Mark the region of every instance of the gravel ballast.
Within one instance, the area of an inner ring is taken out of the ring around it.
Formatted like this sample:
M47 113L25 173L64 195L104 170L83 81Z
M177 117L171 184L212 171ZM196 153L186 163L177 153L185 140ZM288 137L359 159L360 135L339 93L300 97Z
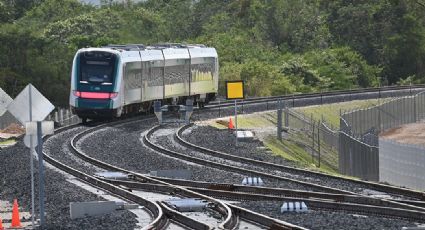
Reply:
M136 225L135 215L127 211L116 211L112 213L100 216L82 218L71 220L69 213L69 202L76 202L103 200L103 199L73 184L68 182L64 175L45 166L45 178L46 184L45 188L46 198L45 204L47 229L134 229ZM31 181L29 157L29 149L25 147L21 140L14 146L5 148L0 151L0 199L6 201L13 202L13 199L17 198L22 211L31 212ZM38 182L36 179L36 192L38 195ZM38 199L35 200L36 208L38 205ZM38 173L34 176L37 180ZM38 162L34 162L37 167Z
M392 219L383 217L359 215L342 212L338 212L318 210L309 210L306 212L299 213L293 212L289 212L281 213L280 211L282 203L278 202L262 201L253 201L249 202L245 202L237 204L238 206L256 211L262 214L310 229L324 229L329 230L333 229L338 230L342 229L347 230L356 230L360 229L365 230L383 229L387 230L394 229L402 229L402 227L416 227L418 224L407 221L408 220Z
M144 134L143 130L149 129L150 125L132 124L126 124L101 130L89 135L82 139L79 145L85 152L90 153L91 156L118 166L122 166L128 169L146 173L151 170L170 169L188 169L193 171L193 180L213 182L240 183L240 175L209 168L190 163L163 155L149 149L140 142ZM240 205L273 217L314 229L346 229L346 225L353 229L362 229L363 225L367 229L400 229L400 226L416 226L415 223L403 220L373 217L375 216L367 217L341 212L315 211L311 211L307 213L295 214L290 214L290 218L279 216L278 210L280 210L281 203L273 202L248 202ZM152 139L153 141L173 150L181 153L190 154L182 147L178 147L171 137L176 128L173 127L167 127L156 132ZM226 138L227 133L222 136L214 134L214 138L210 138L208 143L218 148L227 148L218 146L222 144L222 138ZM206 138L212 134L211 130L206 131L201 129L200 133L197 137L204 143L201 138ZM261 147L261 142L256 144ZM310 226L306 221L310 220ZM312 221L316 219L320 222ZM296 219L300 216L300 220Z
M144 146L141 139L147 130L154 125L155 121L142 121L109 127L85 136L79 141L77 146L89 155L95 158L117 166L143 173L147 173L151 171L169 169L187 169L192 171L194 180L211 182L240 184L244 175L223 171L191 163L163 155ZM103 200L97 196L68 182L63 175L50 169L46 169L46 192L47 196L46 205L48 229L136 229L135 215L126 211L120 211L101 216L73 220L69 219L69 201L84 201ZM17 196L24 211L30 211L30 183L28 150L21 142L16 146L5 149L0 152L0 157L4 158L0 163L0 168L5 169L0 171L1 184L0 191L1 199L11 201ZM350 214L319 211L300 214L304 215L310 219L319 218L320 224L314 223L315 226L300 225L314 229L332 229L328 226L338 226L333 229L341 229L347 222L351 226L357 226L359 230L363 226L376 226L368 229L397 229L401 226L416 226L406 221L396 224L400 220L382 219L373 217L367 218ZM228 140L230 133L218 131L211 127L195 127L183 134L192 143L198 141L207 147L225 152L232 152L232 146ZM64 140L69 139L83 128L68 132L65 132L46 142L45 149L71 166L75 166L90 173L102 171L98 168L85 164L71 155ZM244 143L236 154L261 160L287 165L291 164L264 151L262 143L258 141L250 143ZM244 207L296 224L300 223L308 224L307 220L296 222L298 214L290 214L294 219L286 219L278 215L281 204L270 202L248 202ZM191 154L182 147L178 147L170 137L176 129L172 127L154 134L153 141L179 152ZM389 224L379 225L380 221L385 221Z
M240 183L243 178L241 175L214 169L173 158L167 156L152 150L142 143L142 139L145 131L152 126L149 124L142 124L139 122L111 127L98 131L92 133L84 137L78 142L77 147L92 157L125 169L142 173L147 174L151 171L164 170L190 170L192 173L192 179L195 180L220 183ZM161 139L163 134L159 133L159 136L152 139Z

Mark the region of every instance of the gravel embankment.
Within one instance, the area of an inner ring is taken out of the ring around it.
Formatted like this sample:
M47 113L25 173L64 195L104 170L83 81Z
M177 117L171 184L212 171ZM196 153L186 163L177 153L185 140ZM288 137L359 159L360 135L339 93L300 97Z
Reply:
M218 170L190 163L163 155L153 151L143 145L141 139L144 131L151 127L150 122L143 121L104 129L93 133L85 137L79 142L78 147L82 149L88 154L96 158L115 165L142 173L148 173L153 170L174 169L187 169L193 172L192 180L227 183L238 183L242 181L243 175ZM50 169L46 169L46 192L47 196L46 205L48 229L134 229L136 225L135 215L126 211L118 211L114 213L102 216L71 220L69 216L69 202L76 201L83 201L102 200L97 196L67 182L63 175ZM314 229L332 229L328 226L339 226L334 229L341 229L341 226L358 226L354 229L369 227L364 229L400 229L400 226L416 226L412 223L382 218L365 218L348 214L317 211L313 211L306 214L292 214L283 216L278 211L281 204L270 202L248 202L240 205L280 219ZM17 145L0 151L0 168L5 170L0 170L0 191L1 199L11 201L17 197L22 209L30 212L30 181L28 151L21 142ZM230 134L226 132L215 133L216 129L209 127L195 127L184 134L186 139L193 143L200 142L206 147L226 152L235 152L228 140ZM64 138L69 138L80 130L66 132L45 143L45 149L68 165L73 166L79 165L78 168L93 173L101 169L86 164L81 164L81 160L75 159L67 149L67 143L63 142ZM238 147L237 154L258 159L287 165L287 162L264 151L261 142L255 141L251 143L243 143ZM180 152L184 152L183 148L178 148L169 136L172 129L156 133L153 140ZM316 219L320 220L309 225L310 221ZM215 138L210 138L213 133Z
M192 180L222 183L240 183L243 178L241 175L228 172L225 172L207 167L194 164L174 158L169 157L154 151L147 147L142 142L143 132L152 126L138 122L109 128L94 132L82 138L78 143L78 147L91 156L97 159L123 168L141 173L147 173L158 170L178 170L183 169L192 171ZM162 139L161 132L156 138Z
M143 172L149 172L150 170L169 169L188 169L193 171L193 180L207 181L212 182L240 183L241 179L241 175L225 172L189 163L153 152L142 145L141 142L143 131L148 126L137 124L130 124L108 128L104 130L96 132L82 139L79 145L84 151L97 158L128 169ZM340 212L318 211L311 211L307 213L283 215L279 213L281 203L275 202L247 202L239 205L285 221L313 229L399 229L403 226L416 226L415 223L393 219L374 217L366 217ZM153 138L154 141L164 145L168 148L172 148L176 151L185 153L184 148L178 147L170 137L173 132L174 128L168 128L157 132ZM217 146L220 145L222 136L217 135L207 143ZM208 136L209 133L204 131L203 136ZM109 151L104 151L106 147Z
M97 229L101 230L108 229L134 229L136 225L135 215L127 211L117 211L113 213L105 215L71 220L69 214L69 202L89 201L102 200L103 199L67 181L64 175L46 167L45 172L46 187L45 185L46 199L45 205L46 211L47 229ZM21 141L14 146L0 150L0 199L12 202L14 198L17 198L21 209L30 213L31 207L31 189L29 153L28 147L27 149ZM38 183L36 179L36 194L38 194L37 187ZM36 206L38 206L38 199L36 199ZM4 226L9 226L5 222ZM35 178L39 177L36 173Z
M187 141L196 145L229 154L254 159L286 166L293 166L281 157L274 155L270 151L266 151L261 141L257 140L250 142L239 142L237 148L235 145L234 135L225 129L219 129L209 126L196 126L196 125L189 128L182 133L182 137ZM264 168L266 171L272 174L306 182L357 193L365 194L365 195L374 190L368 186L360 183L346 181L336 178L332 178L324 176L316 175L306 172L299 172L280 170L282 171L271 171Z
M307 213L296 214L292 213L282 215L279 211L282 203L270 202L249 202L240 206L259 211L267 215L309 228L314 229L341 229L341 225L345 229L400 229L404 226L416 226L416 224L405 220L392 219L380 217L355 215L342 212L318 211L311 211ZM183 138L188 141L197 145L234 155L262 160L279 164L288 165L284 160L265 151L260 141L246 142L240 142L237 148L234 144L234 136L226 130L222 130L209 126L194 126L183 132ZM353 184L342 182L335 182L336 185L354 192L360 188L350 188ZM176 146L173 140L169 139L161 141L171 148ZM291 188L296 189L296 187L286 186L284 182L275 186L278 187Z
M256 139L252 141L248 142L238 142L238 146L235 145L235 138L234 134L225 129L219 129L209 126L197 126L195 125L186 130L182 133L182 137L187 141L194 144L208 148L214 150L223 152L242 157L250 158L261 161L269 162L282 165L289 166L294 166L293 162L288 162L283 158L266 151L265 147L261 141Z
M399 230L403 227L416 227L417 224L406 220L394 219L383 217L359 215L342 212L337 212L317 210L309 210L303 213L289 212L281 213L280 209L283 203L266 201L254 201L250 202L247 202L236 204L241 207L253 210L265 215L291 223L297 225L310 229L322 229L331 230L333 229L338 230L342 229L347 230L356 230L360 229L365 230L385 229L386 230L395 229Z
M252 165L230 161L200 153L187 148L177 143L174 139L174 134L178 127L170 127L166 129L161 129L161 135L159 134L154 138L155 142L164 147L168 149L176 151L193 157L224 164L233 166L237 168L252 169L258 171L262 171L262 168L256 167L252 167ZM286 181L279 181L266 178L261 178L264 182L263 186L270 187L275 187L290 188L300 190L308 190L312 191L313 189L308 186L301 185L297 183ZM253 148L256 143L246 143L249 147L241 147L242 151L246 150L248 151ZM252 175L241 175L240 180L233 183L241 184L243 177ZM220 145L221 142L216 142L216 145ZM198 136L201 138L206 136Z

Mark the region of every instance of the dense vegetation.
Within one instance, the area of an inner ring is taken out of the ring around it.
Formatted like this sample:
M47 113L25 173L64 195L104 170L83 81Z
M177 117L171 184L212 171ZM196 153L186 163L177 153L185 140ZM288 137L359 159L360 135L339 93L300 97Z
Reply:
M232 79L246 79L247 93L251 96L263 96L289 93L376 86L380 84L404 84L425 82L425 0L382 0L378 1L358 0L217 0L149 0L138 4L128 0L120 4L105 0L101 6L86 5L77 0L0 0L0 86L13 97L30 81L57 105L67 105L70 69L73 56L78 48L90 46L99 46L111 43L141 43L172 42L203 43L217 48L219 54L221 81Z

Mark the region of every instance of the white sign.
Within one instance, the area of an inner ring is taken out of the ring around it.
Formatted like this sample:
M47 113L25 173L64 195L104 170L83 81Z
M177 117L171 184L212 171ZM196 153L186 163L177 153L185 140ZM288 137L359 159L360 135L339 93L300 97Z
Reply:
M41 127L42 135L54 134L54 122L52 121L42 121L41 123ZM26 135L37 135L37 122L26 122Z
M30 121L40 121L44 120L47 115L55 108L35 87L30 84L28 84L24 90L20 92L20 93L13 101L8 107L8 111L18 120L23 124ZM30 112L32 116L30 119Z
M26 147L31 148L35 148L38 144L38 140L37 135L25 135L24 138L24 143ZM32 146L31 143L31 138L32 140Z
M6 112L9 105L13 100L11 97L0 88L0 116L1 116Z

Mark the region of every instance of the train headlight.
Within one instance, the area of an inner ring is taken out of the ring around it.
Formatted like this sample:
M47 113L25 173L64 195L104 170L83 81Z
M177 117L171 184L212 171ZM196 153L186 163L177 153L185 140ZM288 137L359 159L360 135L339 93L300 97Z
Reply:
M116 98L118 95L118 93L116 92L111 92L113 93L109 93L109 98L112 99Z
M81 97L81 92L79 91L75 91L74 89L73 94L73 95L77 97Z

